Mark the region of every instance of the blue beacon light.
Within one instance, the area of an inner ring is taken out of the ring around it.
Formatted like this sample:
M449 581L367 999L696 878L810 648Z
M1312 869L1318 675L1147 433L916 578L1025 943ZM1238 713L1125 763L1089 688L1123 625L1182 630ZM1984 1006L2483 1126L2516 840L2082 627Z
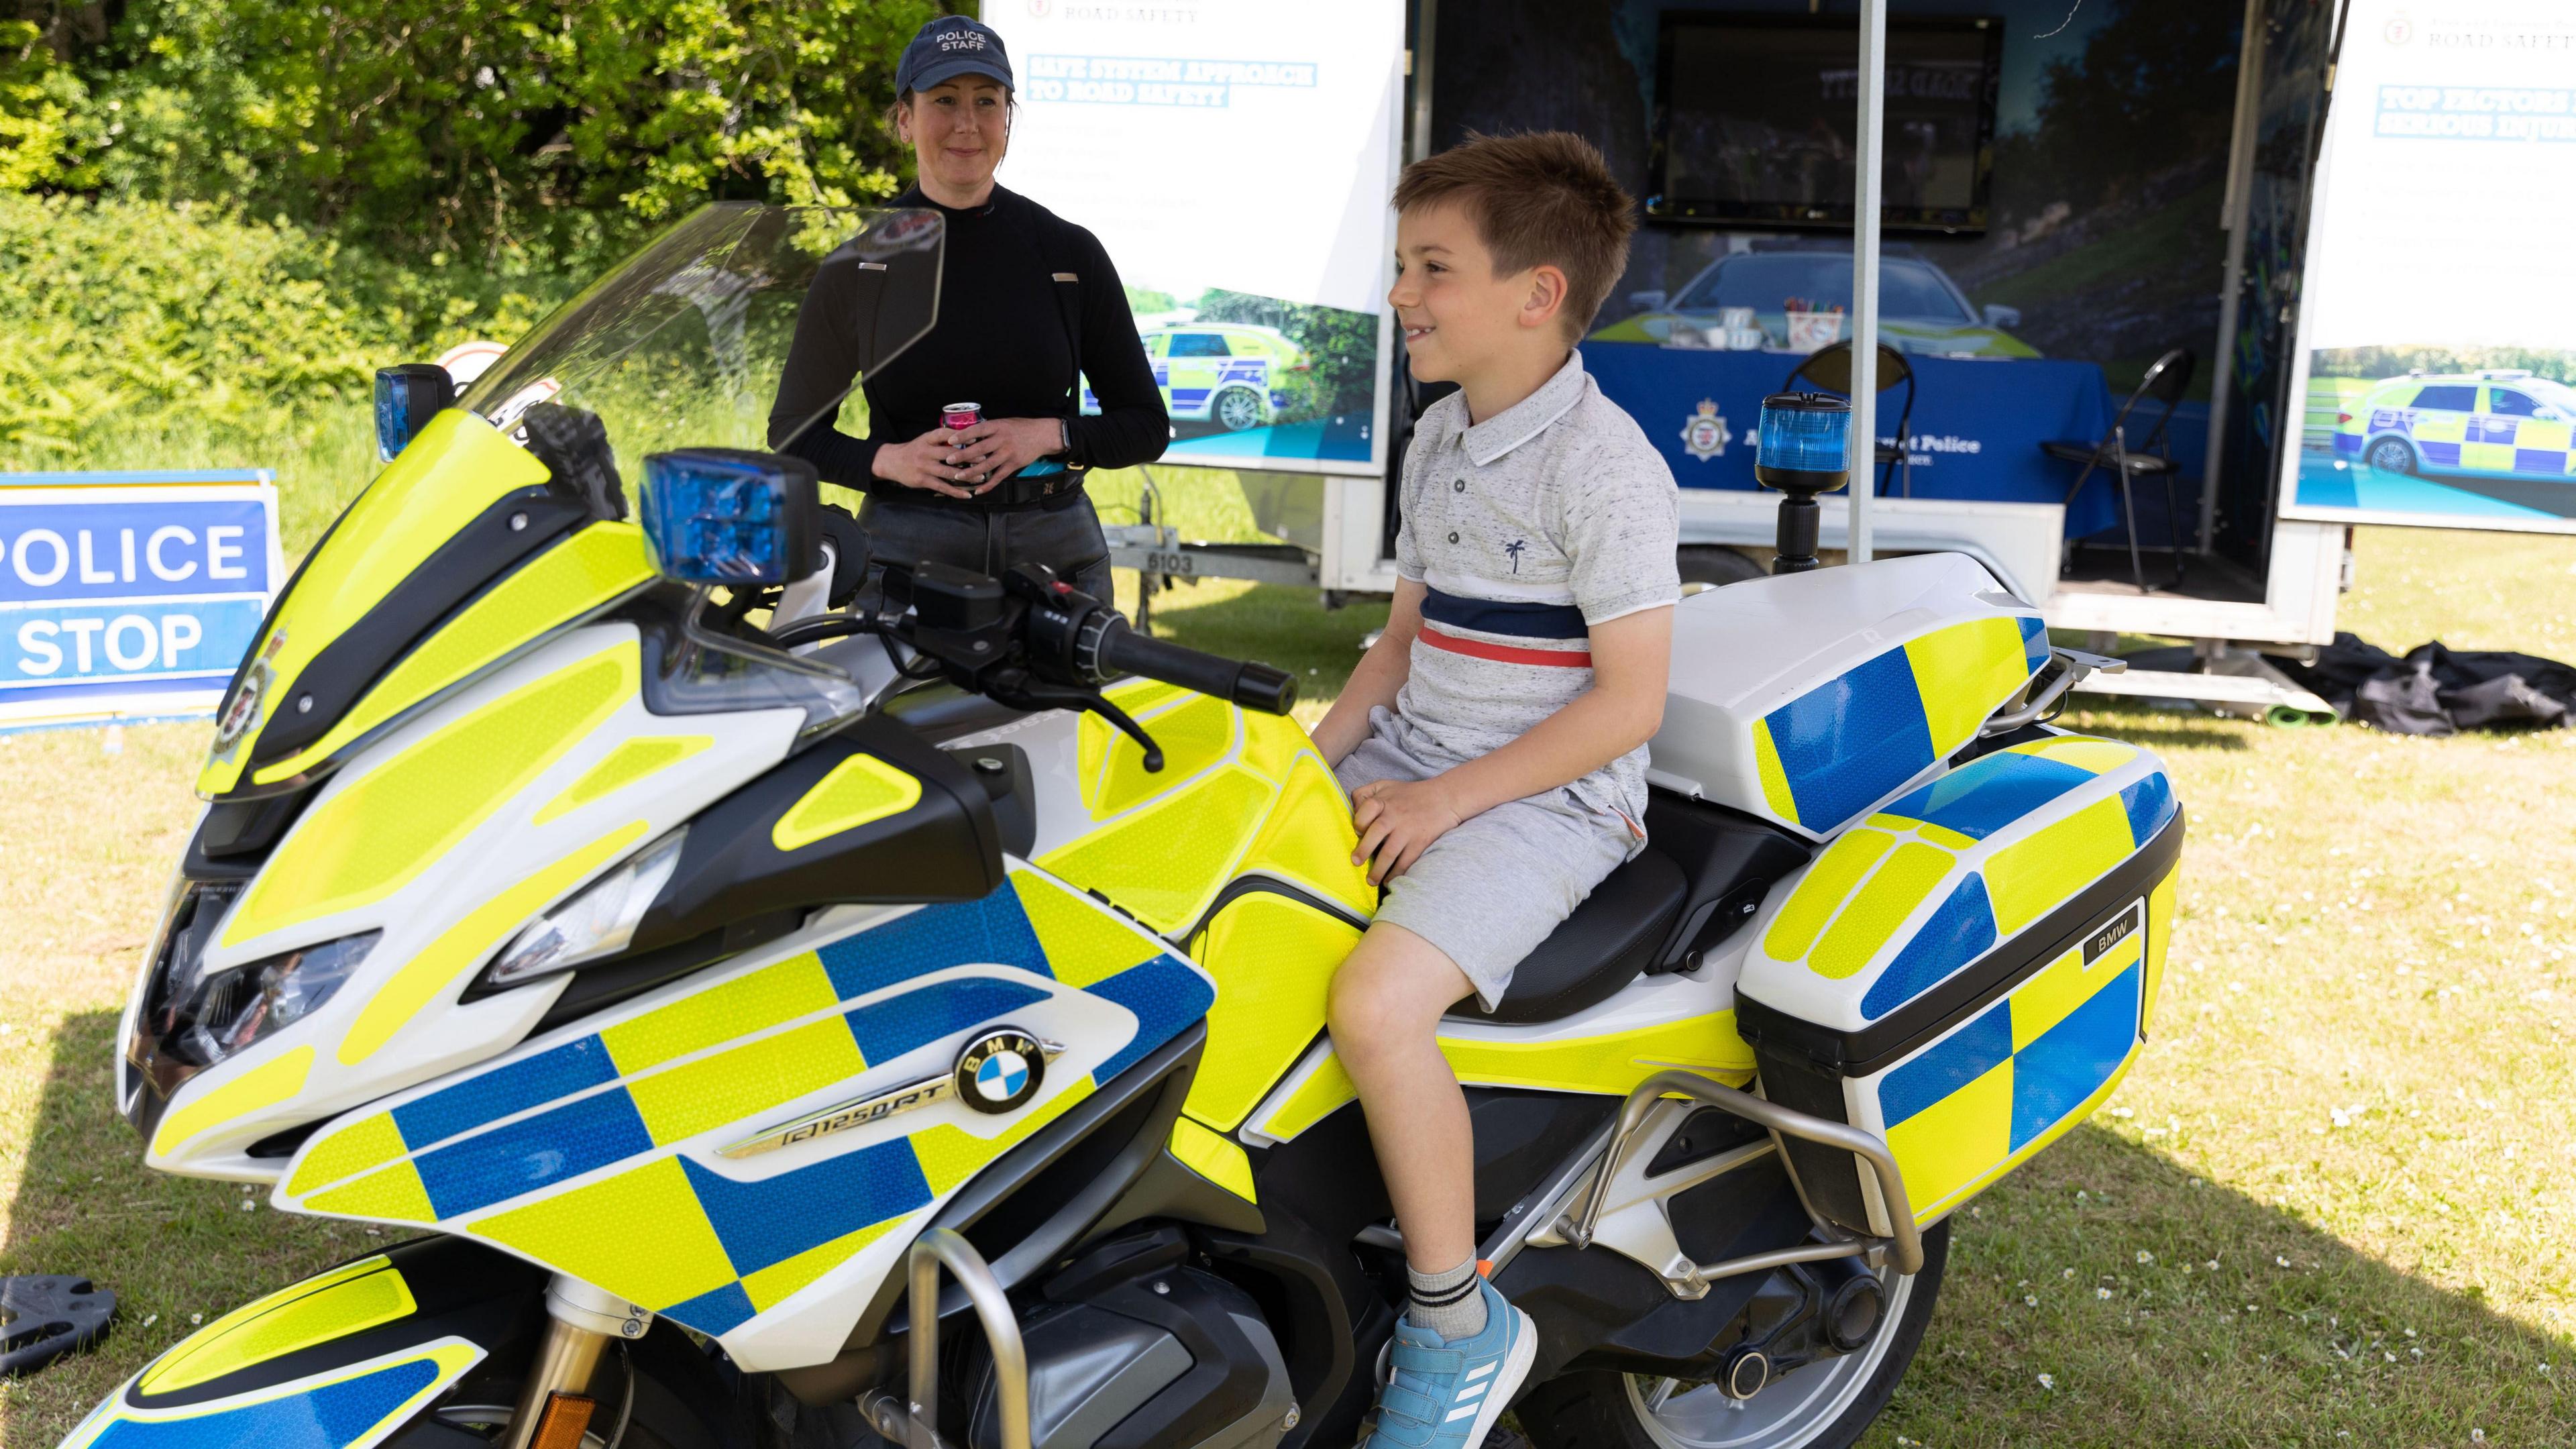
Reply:
M1757 426L1756 481L1786 495L1780 504L1774 574L1805 572L1820 566L1815 553L1820 525L1816 494L1839 490L1849 484L1850 402L1835 395L1802 392L1773 394L1763 400Z
M664 577L695 585L777 585L810 574L817 547L817 478L810 462L781 455L719 448L690 448L648 455L637 515L656 568Z

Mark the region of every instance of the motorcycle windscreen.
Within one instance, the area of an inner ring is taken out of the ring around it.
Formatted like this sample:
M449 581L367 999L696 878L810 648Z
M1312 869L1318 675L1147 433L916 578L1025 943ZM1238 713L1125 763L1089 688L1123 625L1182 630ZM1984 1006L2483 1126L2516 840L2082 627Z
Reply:
M687 445L780 450L837 423L858 385L928 331L937 314L945 224L934 211L798 208L732 203L701 208L541 323L413 441L344 511L280 597L227 693L197 790L205 799L254 797L294 788L330 768L375 732L652 582L623 490L648 454Z

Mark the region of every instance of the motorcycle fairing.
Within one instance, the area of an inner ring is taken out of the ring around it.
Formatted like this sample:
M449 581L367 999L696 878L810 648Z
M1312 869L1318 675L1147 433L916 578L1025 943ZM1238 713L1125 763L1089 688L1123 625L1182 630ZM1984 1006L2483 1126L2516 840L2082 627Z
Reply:
M378 678L365 663L351 665L348 674L372 679L354 705L308 744L270 763L255 757L251 780L255 790L291 786L331 767L374 732L556 632L615 605L654 580L638 528L625 522L592 522L559 539L500 577L425 635ZM320 692L320 676L338 663L335 652L314 662L314 690ZM496 534L508 528L507 516L493 518ZM456 541L460 545L479 543L471 530ZM505 499L498 509L519 510L527 506ZM402 608L410 601L393 596L386 607Z
M1008 741L1028 752L1035 781L1038 830L1031 858L1051 872L1101 895L1149 927L1179 941L1198 933L1223 889L1245 874L1276 878L1362 921L1374 913L1377 891L1349 858L1357 845L1346 798L1303 730L1290 719L1244 711L1226 702L1138 679L1109 690L1108 697L1138 719L1165 750L1165 769L1147 772L1138 746L1094 715L1045 714L956 740L955 749Z
M2049 658L2039 613L1999 589L1983 567L1961 555L1938 553L1885 561L1866 570L1825 570L1768 579L1759 590L1711 590L1682 601L1676 612L1673 678L1662 725L1650 746L1650 779L1789 828L1813 839L1827 839L1877 803L1934 775Z
M747 1368L779 1367L827 1360L843 1343L873 1285L941 1201L996 1157L1201 1017L1216 993L1208 978L1154 937L1038 869L1013 861L1008 887L976 902L902 910L843 909L756 963L700 973L328 1128L303 1146L275 1197L282 1210L429 1225L480 1240L577 1277L716 1337ZM1003 1117L973 1111L953 1099L755 1155L727 1158L720 1150L816 1111L947 1075L976 1031L1006 1025L1064 1045L1029 1104Z
M218 733L196 787L209 800L239 791L255 761L272 762L292 752L262 743L283 727L300 731L302 744L355 702L366 683L443 612L385 611L397 594L434 584L454 604L524 555L483 551L440 557L445 547L513 494L541 502L549 475L545 466L472 414L451 410L439 414L342 514L279 599L218 714ZM367 659L339 665L352 678L339 680L309 707L296 707L317 661L344 637L363 632L381 637ZM506 517L496 517L496 542L548 538L546 527L510 529ZM295 771L271 772L273 784L310 767L312 760L297 754ZM388 718L400 709L389 701L377 712ZM435 557L442 567L423 574Z
M639 631L619 622L562 634L403 721L323 785L232 903L202 961L209 974L351 934L381 933L367 957L324 1005L211 1066L171 1073L146 1022L128 1022L119 1097L151 1144L151 1166L202 1175L269 1180L282 1164L249 1151L268 1137L496 1054L527 1036L562 989L560 979L460 1002L478 967L538 913L785 757L805 717L802 709L770 707L666 718L653 714L639 689ZM149 962L143 996L171 962Z
M1187 1099L1189 1117L1220 1132L1233 1130L1322 1033L1327 985L1375 909L1377 890L1350 858L1358 843L1347 799L1305 732L1294 723L1149 680L1129 680L1106 693L1151 732L1166 755L1163 771L1145 771L1140 747L1095 716L1041 715L955 741L956 750L1008 741L1030 758L1038 832L1033 850L1038 864L1189 948L1217 984L1206 1053Z

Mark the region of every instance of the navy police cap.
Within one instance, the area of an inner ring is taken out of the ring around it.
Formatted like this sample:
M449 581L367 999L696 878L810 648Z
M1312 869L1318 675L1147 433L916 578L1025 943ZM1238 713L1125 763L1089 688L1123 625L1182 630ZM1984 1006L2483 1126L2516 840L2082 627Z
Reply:
M1006 88L1016 89L1011 69L1001 36L988 26L964 16L946 16L927 22L905 49L894 74L898 93L922 91L965 75L981 75L996 80Z

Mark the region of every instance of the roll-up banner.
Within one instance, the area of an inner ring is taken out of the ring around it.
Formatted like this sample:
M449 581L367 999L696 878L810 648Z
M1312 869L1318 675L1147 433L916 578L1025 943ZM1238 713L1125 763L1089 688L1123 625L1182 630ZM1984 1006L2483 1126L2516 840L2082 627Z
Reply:
M1060 0L986 0L981 17L1004 37L1018 80L1018 108L1000 182L1096 233L1118 271L1176 430L1165 461L1216 467L1375 475L1384 470L1390 340L1384 300L1393 221L1387 202L1397 172L1403 60L1403 7L1391 0L1198 0L1186 5L1129 5Z
M2282 515L2307 519L2540 532L2576 532L2576 286L2569 285L2569 241L2576 229L2576 8L2566 0L2351 0L2330 109L2308 249L2290 427L2301 428L2297 446L2283 448Z
M0 474L0 731L212 714L282 581L275 489L265 469L126 473Z

